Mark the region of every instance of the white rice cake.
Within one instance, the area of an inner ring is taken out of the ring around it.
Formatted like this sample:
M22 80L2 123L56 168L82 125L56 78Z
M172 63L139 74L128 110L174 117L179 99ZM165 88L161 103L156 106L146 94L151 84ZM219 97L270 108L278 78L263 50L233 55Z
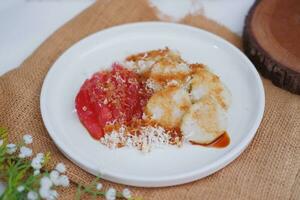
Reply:
M206 96L210 96L214 97L219 104L226 110L229 108L231 101L231 95L229 91L224 85L221 81L219 77L211 72L202 65L198 64L193 64L193 72L191 83L191 89L190 93L192 101L195 102Z
M226 132L227 126L227 117L226 112L214 98L207 96L197 102L192 105L183 117L181 125L181 129L182 133L189 141L200 144L208 144L212 142L224 133Z
M146 113L150 118L152 120L167 128L171 128L180 127L180 122L181 124L182 117L191 105L191 101L187 91L182 88L178 87L168 87L158 92L154 93L152 97L149 100L146 106Z

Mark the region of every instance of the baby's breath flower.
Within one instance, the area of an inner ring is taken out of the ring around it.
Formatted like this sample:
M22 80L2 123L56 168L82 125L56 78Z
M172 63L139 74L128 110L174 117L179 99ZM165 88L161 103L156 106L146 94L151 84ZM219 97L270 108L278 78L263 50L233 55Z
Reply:
M42 186L39 190L39 195L40 193L41 198L48 200L54 200L58 198L58 194L56 190L52 190L48 188L44 188Z
M56 190L50 190L49 198L47 199L52 200L54 200L58 198L58 194Z
M32 150L30 148L23 146L20 148L20 151L19 158L23 158L30 157L32 154Z
M40 182L41 188L46 188L47 189L51 188L51 187L53 184L49 177L45 176L41 178Z
M7 144L6 148L7 146L7 152L8 154L12 154L15 153L15 152L17 149L16 145L11 143L12 144Z
M62 163L58 163L55 168L58 172L63 173L65 173L66 169L65 165Z
M24 191L25 187L22 185L21 185L17 187L17 191L20 192Z
M125 188L122 192L123 197L127 199L131 198L131 191L127 188Z
M0 143L0 148L3 144L4 142L1 138Z
M41 170L38 169L34 170L34 174L33 172L34 176L36 176L40 174L40 171Z
M31 165L34 169L38 170L41 169L42 165L42 164L44 161L44 154L42 153L38 153L32 160Z
M97 190L101 190L103 186L102 183L97 183L96 188Z
M59 182L59 186L60 185L64 187L68 187L69 185L69 179L66 175L62 175L58 178Z
M106 200L115 200L116 198L116 190L113 188L109 188L107 192L106 191L105 196Z
M55 170L52 170L50 173L50 178L54 185L58 186L59 184L59 172Z
M36 157L40 159L44 159L44 153L40 153L36 154Z
M40 187L39 192L39 196L40 194L41 198L46 199L44 198L48 197L49 193L49 189L48 188Z
M23 136L23 140L25 144L31 144L32 142L32 136L28 134L27 134Z
M28 192L27 196L28 200L34 200L38 199L38 194L36 192L32 191L31 191L29 192Z
M36 170L38 170L42 168L42 165L40 159L39 159L35 157L36 158L33 158L31 162L31 166Z

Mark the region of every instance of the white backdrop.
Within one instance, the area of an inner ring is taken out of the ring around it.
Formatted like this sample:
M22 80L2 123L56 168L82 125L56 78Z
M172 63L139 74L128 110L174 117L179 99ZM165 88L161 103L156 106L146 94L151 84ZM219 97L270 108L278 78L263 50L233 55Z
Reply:
M0 75L17 66L37 48L45 39L66 22L93 3L96 0L0 0ZM176 19L195 9L195 4L207 16L228 27L236 33L241 34L243 26L244 18L248 11L254 0L149 0L165 14L172 16Z

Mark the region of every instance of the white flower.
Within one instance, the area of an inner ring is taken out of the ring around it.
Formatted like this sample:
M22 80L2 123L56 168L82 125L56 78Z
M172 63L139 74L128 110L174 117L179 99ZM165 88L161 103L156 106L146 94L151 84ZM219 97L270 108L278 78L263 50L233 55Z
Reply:
M27 134L23 136L23 140L25 144L31 144L33 139L32 140L32 136L28 134Z
M46 199L49 200L54 200L58 198L58 194L56 190L50 190L49 195L50 196Z
M60 185L64 187L68 187L69 185L69 179L66 175L62 175L58 178L59 182L59 186Z
M4 142L1 138L0 143L0 148L3 144Z
M12 144L7 144L6 148L7 146L7 152L8 154L12 154L15 153L15 152L17 149L16 145L11 143Z
M106 200L115 200L116 198L116 190L113 188L109 188L107 192L106 191L105 196Z
M59 172L55 170L52 170L50 173L50 178L54 185L58 186L60 184L59 181Z
M59 186L68 187L69 185L69 179L66 175L62 175L60 176L58 171L56 170L52 170L50 173L50 178L54 185Z
M49 192L50 194L50 189L49 188L41 187L40 186L39 193L41 197L41 198L45 199L46 198L50 195Z
M33 175L36 176L40 174L40 171L41 170L38 169L34 170L34 171Z
M41 188L43 188L50 189L53 184L49 177L45 176L41 178L40 182Z
M123 197L125 197L127 199L131 198L131 191L127 188L125 188L122 192Z
M32 191L30 191L27 195L28 200L34 200L38 199L38 194L36 192Z
M31 166L36 170L38 170L42 168L41 160L35 157L36 158L33 158L31 162Z
M48 188L44 188L42 186L39 190L39 195L40 193L41 198L48 200L54 200L58 198L58 194L56 190L52 190Z
M20 192L24 191L25 187L22 185L21 185L17 187L17 191Z
M44 153L39 153L35 156L40 159L44 159Z
M65 173L66 169L65 165L62 163L58 163L55 168L58 172L63 173Z
M42 164L44 161L44 155L43 153L39 153L32 159L31 164L31 165L34 169L38 170L42 168Z
M97 183L96 188L97 190L101 190L103 186L101 183Z
M23 146L20 148L20 151L19 158L23 158L30 157L32 154L32 150L30 148Z

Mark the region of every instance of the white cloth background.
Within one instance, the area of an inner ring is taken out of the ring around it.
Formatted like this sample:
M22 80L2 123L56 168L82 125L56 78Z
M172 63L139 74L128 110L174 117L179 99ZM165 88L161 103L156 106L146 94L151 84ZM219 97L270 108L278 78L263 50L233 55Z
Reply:
M50 35L57 29L81 11L86 8L94 2L94 0L0 0L0 75L17 66L27 57ZM152 4L158 7L162 12L175 18L179 18L188 12L195 10L195 5L199 7L205 15L225 25L235 32L241 35L244 19L248 11L254 0L150 0Z

